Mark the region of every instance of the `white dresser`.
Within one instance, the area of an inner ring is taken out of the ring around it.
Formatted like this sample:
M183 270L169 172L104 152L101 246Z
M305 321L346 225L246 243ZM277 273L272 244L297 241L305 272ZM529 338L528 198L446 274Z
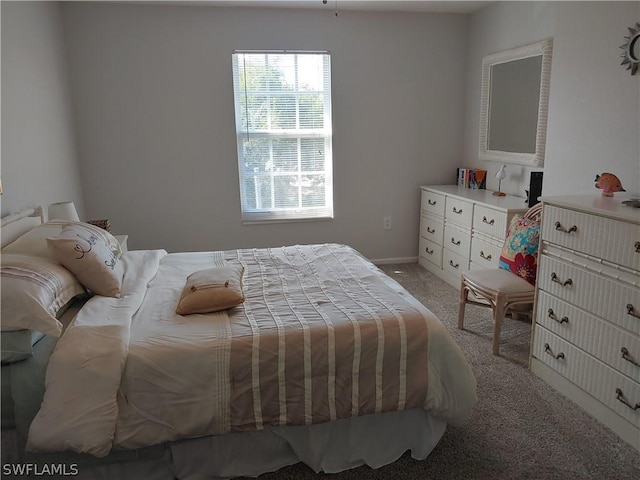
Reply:
M640 450L640 209L622 205L623 196L607 197L595 195L543 197L544 204L535 309L535 321L531 352L531 370L536 374L612 429L622 438Z
M421 186L421 209L419 251L419 263L424 267L452 285L459 289L461 273L473 269L497 267L507 228L512 217L527 210L527 205L524 198L507 195L503 197L493 196L491 191L463 188L453 185L442 186Z

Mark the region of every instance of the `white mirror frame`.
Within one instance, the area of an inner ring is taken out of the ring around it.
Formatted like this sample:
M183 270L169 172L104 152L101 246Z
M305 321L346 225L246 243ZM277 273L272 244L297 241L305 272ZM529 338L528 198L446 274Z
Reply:
M553 41L549 39L521 47L483 57L482 68L482 83L480 129L479 150L479 159L484 160L520 164L538 167L542 167L544 162L548 111L552 49ZM492 65L494 65L539 55L542 55L542 61L541 76L535 153L522 153L493 150L488 150L488 138L490 90L491 82L490 74Z

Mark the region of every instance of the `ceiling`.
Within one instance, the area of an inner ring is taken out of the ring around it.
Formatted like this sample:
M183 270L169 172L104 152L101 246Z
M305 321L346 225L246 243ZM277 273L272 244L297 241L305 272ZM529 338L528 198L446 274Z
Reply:
M147 3L161 3L198 5L275 8L302 8L336 10L340 11L349 10L364 10L418 12L463 13L471 13L493 2L487 1L460 1L456 0L440 1L432 1L416 0L412 1L398 0L327 0L326 4L321 0L192 0L155 0Z

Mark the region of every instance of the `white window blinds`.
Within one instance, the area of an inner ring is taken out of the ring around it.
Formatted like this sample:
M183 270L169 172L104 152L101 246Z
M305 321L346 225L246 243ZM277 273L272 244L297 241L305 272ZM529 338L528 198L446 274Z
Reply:
M277 52L247 51L233 53L233 74L239 174L243 220L250 222L333 217L331 96L330 87L330 58L327 52Z

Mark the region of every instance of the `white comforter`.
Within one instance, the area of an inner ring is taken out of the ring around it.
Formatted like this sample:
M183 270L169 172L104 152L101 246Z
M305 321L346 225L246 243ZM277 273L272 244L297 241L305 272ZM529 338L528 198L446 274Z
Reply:
M223 252L168 254L164 251L133 251L124 256L125 272L122 298L92 297L62 336L48 366L44 402L30 429L27 450L47 452L71 450L104 457L113 448L135 448L183 438L263 428L269 425L309 424L357 415L423 406L432 414L455 424L464 423L476 401L476 381L467 362L438 319L401 287L351 249L337 244ZM187 276L192 272L227 262L239 262L245 266L245 305L217 314L178 316L174 310ZM288 335L287 326L294 323L298 331ZM364 367L370 358L371 376ZM346 329L354 336L345 340ZM339 346L346 342L348 353Z

